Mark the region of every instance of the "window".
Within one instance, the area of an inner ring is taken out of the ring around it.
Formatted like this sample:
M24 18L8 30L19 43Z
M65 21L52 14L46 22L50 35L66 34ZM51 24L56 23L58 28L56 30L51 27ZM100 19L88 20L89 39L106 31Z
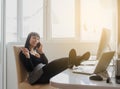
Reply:
M29 32L33 32L34 31L39 33L42 38L43 36L43 0L23 0L23 25L22 34L22 38L25 38L28 34Z
M50 8L51 14L50 12L51 22L50 24L51 28L52 38L71 38L75 37L76 33L75 35L75 0L51 0L51 6L50 4L51 8L50 6L51 10Z
M50 9L47 11L50 11L50 26L47 30L51 29L50 30L50 33L49 33L52 38L76 38L83 42L83 41L88 42L94 42L99 41L100 35L103 28L106 28L111 30L111 33L114 33L114 29L116 29L116 25L113 23L116 23L116 0L50 0Z
M6 41L8 42L19 41L16 39L26 38L26 37L30 32L34 31L39 33L41 37L45 37L53 39L61 39L61 41L64 39L70 39L70 42L72 39L72 41L77 38L77 41L95 42L99 39L102 28L106 28L110 29L112 34L116 33L114 32L116 28L116 0L6 0ZM17 1L21 2L22 3L18 3L19 7L19 9L17 5ZM20 15L20 17L22 18L18 19ZM19 22L18 24L16 23ZM19 33L19 37L18 35Z
M114 22L115 24L116 19L115 6L115 0L80 0L80 39L83 41L97 41L99 39L100 33L101 32L103 28L107 28L111 30L111 32L112 34L114 30L115 32L115 27L116 29Z
M13 42L17 41L17 0L6 0L6 43L9 42Z

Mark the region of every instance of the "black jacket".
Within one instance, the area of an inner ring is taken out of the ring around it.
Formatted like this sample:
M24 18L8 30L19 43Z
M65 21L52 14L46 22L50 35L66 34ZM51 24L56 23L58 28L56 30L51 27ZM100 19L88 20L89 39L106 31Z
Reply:
M28 72L32 72L35 67L39 64L41 63L44 64L48 64L48 60L46 56L44 55L46 54L40 54L40 58L35 57L35 56L30 53L30 58L29 59L27 58L26 57L22 52L22 50L19 55L20 59L27 71Z

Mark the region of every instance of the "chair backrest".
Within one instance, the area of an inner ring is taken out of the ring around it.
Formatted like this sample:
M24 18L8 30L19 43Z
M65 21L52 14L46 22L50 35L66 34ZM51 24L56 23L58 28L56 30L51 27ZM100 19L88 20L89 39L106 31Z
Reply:
M17 72L17 75L18 83L20 83L26 80L27 76L28 75L26 70L20 60L19 55L19 54L21 50L20 48L24 46L16 45L18 46L14 46L13 45L15 58L16 66L17 71L16 69Z

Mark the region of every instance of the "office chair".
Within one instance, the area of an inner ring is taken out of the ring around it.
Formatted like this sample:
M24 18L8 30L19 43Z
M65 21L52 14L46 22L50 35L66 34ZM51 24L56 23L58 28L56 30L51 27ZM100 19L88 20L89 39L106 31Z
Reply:
M17 73L17 77L18 85L18 89L58 89L56 88L55 88L51 86L49 85L51 84L42 84L30 85L27 80L27 78L28 74L23 65L20 61L19 57L20 49L22 46L18 45L14 46L13 45L15 58L16 66L17 71L16 69Z

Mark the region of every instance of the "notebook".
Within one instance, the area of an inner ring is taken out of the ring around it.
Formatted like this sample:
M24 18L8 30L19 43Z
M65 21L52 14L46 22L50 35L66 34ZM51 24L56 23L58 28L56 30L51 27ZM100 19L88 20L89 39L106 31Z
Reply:
M96 74L106 71L106 70L112 59L114 55L115 51L111 51L109 52L105 52L103 53L98 61L95 66L80 66L72 70L74 74L75 73L88 74L92 75L90 74Z

